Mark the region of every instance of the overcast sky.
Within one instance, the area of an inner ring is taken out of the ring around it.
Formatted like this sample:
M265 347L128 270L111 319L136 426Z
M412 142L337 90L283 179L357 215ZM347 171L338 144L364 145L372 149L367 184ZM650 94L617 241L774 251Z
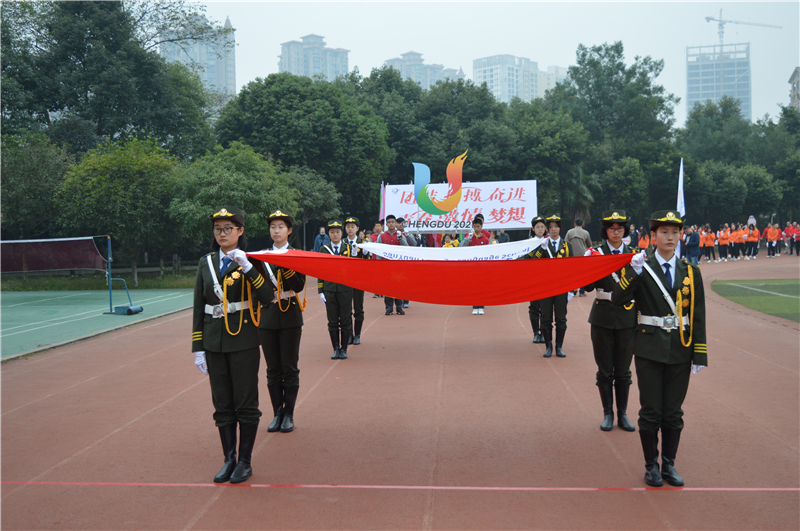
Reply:
M358 67L362 75L407 51L422 52L424 63L439 63L448 68L463 68L468 79L472 79L472 60L505 53L537 61L541 70L553 65L567 67L574 64L577 46L623 41L628 64L638 55L665 60L664 70L657 81L682 100L675 108L676 125L682 126L686 117L686 47L719 44L718 23L705 21L706 16L718 17L721 8L725 19L783 26L779 29L729 23L725 25L724 42L729 44L750 42L751 52L753 119L779 114L778 104L789 105L789 79L795 67L800 66L800 2L518 2L275 2L226 0L206 3L208 17L221 23L228 15L236 31L236 80L239 88L258 78L277 72L282 43L313 33L324 36L328 47L349 49L349 68Z

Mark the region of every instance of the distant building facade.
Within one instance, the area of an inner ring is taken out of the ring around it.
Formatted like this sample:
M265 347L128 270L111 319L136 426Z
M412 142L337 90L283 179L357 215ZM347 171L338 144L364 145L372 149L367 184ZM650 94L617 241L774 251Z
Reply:
M299 76L312 77L319 74L323 75L329 81L348 73L349 50L338 48L327 48L323 36L312 34L302 37L300 41L289 41L281 44L281 54L279 58L279 72L287 72Z
M568 72L567 68L555 66L548 67L547 71L540 70L537 62L526 58L503 54L473 60L473 82L478 85L485 83L496 99L507 104L516 96L526 102L544 96L545 92L566 79Z
M792 75L789 80L790 86L790 106L796 110L800 111L800 67L796 67L794 70Z
M225 19L224 27L233 30L226 34L221 42L213 43L182 43L178 44L169 42L160 44L160 55L168 61L181 63L198 74L205 88L220 95L222 100L222 105L236 95L235 34L229 18Z
M686 54L687 90L686 94L687 116L697 102L703 103L709 100L717 104L725 95L739 100L741 113L748 121L752 120L752 109L750 51L750 43L731 44L687 47Z
M424 89L429 89L438 81L448 79L462 79L466 77L462 69L456 70L452 68L444 68L444 66L439 64L424 64L421 53L411 51L403 54L399 57L385 61L385 65L389 66L399 71L404 79L410 79L416 82Z

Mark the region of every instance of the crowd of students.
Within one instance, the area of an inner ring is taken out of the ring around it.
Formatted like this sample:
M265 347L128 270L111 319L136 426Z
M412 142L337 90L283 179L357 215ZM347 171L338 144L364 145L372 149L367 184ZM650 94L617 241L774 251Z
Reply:
M715 232L709 224L685 227L681 247L681 256L694 263L713 263L757 259L763 241L768 258L775 258L783 254L800 256L800 228L796 222L788 222L782 230L777 222L761 230L753 223L724 223ZM651 245L649 234L637 231L635 225L631 225L629 246L643 250Z

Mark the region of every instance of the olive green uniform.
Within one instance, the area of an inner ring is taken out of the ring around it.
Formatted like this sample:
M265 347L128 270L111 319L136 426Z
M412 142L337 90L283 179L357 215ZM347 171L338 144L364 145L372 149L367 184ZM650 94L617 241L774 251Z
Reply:
M542 316L541 323L542 332L545 342L548 346L552 346L552 331L554 318L555 318L556 338L556 349L562 347L567 325L567 293L563 293L555 296L545 298L540 300ZM538 247L533 252L533 258L539 259L562 258L574 256L572 246L562 237L560 237L558 248L554 247L550 238L547 239L548 245L548 250Z
M194 292L192 339L192 352L205 351L213 402L215 409L214 418L217 426L221 427L237 423L257 425L261 416L258 399L259 343L258 329L252 319L250 308L227 314L227 328L225 317L216 317L206 312L206 305L214 306L221 302L214 290L214 281L205 255L199 262ZM270 291L254 266L245 274L239 265L233 260L221 274L219 252L209 254L222 290L226 289L228 303L239 303L244 300L248 300L248 286L252 294L249 300L254 312L258 301L270 300Z
M328 321L328 330L333 339L334 332L341 338L340 343L342 349L346 349L352 330L351 312L353 297L353 288L342 284L318 279L318 293L324 293L326 301L326 310ZM339 256L351 257L351 250L344 239L339 242ZM319 252L326 254L334 254L334 244L330 243L321 247ZM339 349L334 343L334 349Z
M359 289L353 288L352 304L353 328L352 336L360 336L364 319L364 291ZM352 257L364 259L369 259L369 253L365 252L359 245L363 243L368 243L368 240L361 238L356 238L355 242L356 246L354 251L349 239L344 239L343 242L345 242L350 246Z

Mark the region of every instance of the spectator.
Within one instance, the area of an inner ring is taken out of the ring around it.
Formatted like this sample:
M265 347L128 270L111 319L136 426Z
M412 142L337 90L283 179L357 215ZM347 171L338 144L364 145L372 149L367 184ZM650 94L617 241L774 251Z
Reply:
M383 228L384 220L382 219L375 223L372 234L370 235L370 239L373 243L377 242L379 235L383 232Z
M446 248L450 248L457 247L460 245L459 244L458 240L453 238L451 234L445 234L444 237L444 242L443 247Z
M398 228L397 219L392 215L388 215L385 219L387 230L378 235L377 242L388 245L409 246L409 243L404 235ZM403 308L403 300L386 296L384 297L385 309L385 315L392 315L395 308L398 315L405 315ZM375 257L379 259L380 257Z
M483 218L479 214L473 221L473 232L464 238L460 245L461 246L472 246L487 245L491 242L489 238L485 233L488 231L483 230ZM484 315L484 306L473 306L472 315Z
M510 236L506 233L504 229L500 229L497 239L500 244L510 242Z
M592 247L592 241L589 233L583 227L583 222L582 218L575 218L574 227L567 232L565 239L571 246L573 248L574 256L583 256L588 249ZM586 297L585 289L582 286L579 290L579 297Z
M324 226L319 228L319 234L316 236L313 248L314 252L319 252L320 248L324 245L330 244L330 239L326 233Z
M634 250L638 248L639 232L634 224L630 224L630 231L629 236L630 240L629 247L633 248Z
M686 226L685 231L685 244L686 254L685 256L692 265L699 265L699 258L701 251L699 234L695 232L693 226Z

